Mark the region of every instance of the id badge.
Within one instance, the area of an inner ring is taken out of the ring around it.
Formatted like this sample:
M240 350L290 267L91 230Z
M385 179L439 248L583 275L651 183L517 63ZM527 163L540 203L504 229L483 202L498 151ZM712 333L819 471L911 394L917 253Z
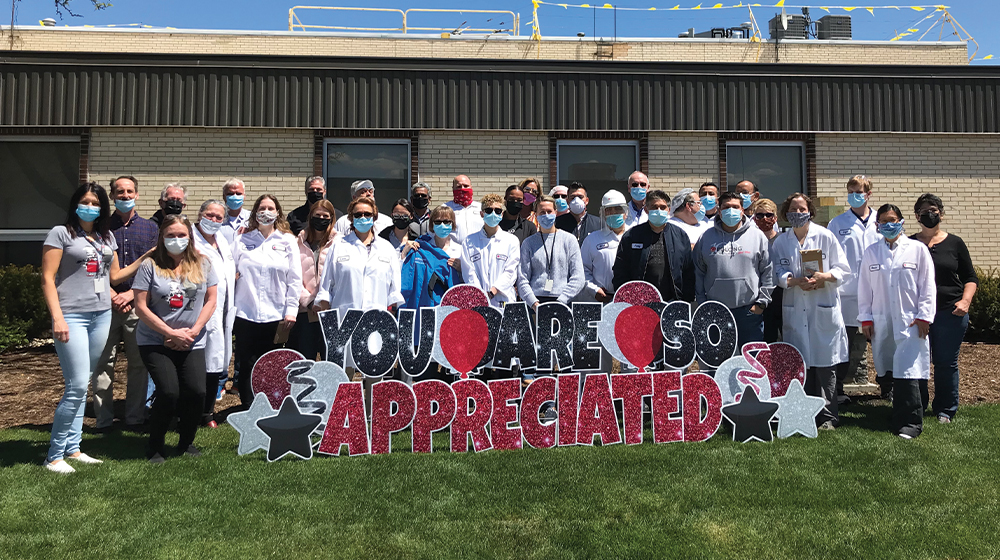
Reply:
M553 288L554 283L552 279L547 279L544 285L544 291L551 292Z
M95 277L94 280L94 290L96 294L100 294L104 292L103 280L102 277Z

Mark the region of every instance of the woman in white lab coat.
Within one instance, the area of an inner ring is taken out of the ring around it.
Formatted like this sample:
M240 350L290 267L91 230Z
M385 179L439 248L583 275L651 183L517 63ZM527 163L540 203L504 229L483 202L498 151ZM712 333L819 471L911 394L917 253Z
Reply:
M218 426L213 415L216 401L220 399L224 385L227 379L232 349L232 332L235 319L234 291L236 271L231 246L223 235L217 235L223 225L227 212L225 204L217 200L208 200L202 204L198 216L198 223L192 228L196 250L208 259L217 276L217 304L214 312L206 326L206 395L202 423L213 428Z
M519 268L520 244L516 236L498 228L505 206L504 199L496 194L492 193L485 196L481 202L484 225L482 229L466 236L461 245L460 264L464 281L482 289L490 299L490 306L500 308L503 303L515 301L516 297L515 285Z
M921 434L923 410L919 381L929 379L930 353L928 334L936 312L936 288L933 262L926 246L903 235L902 213L896 205L886 204L879 208L876 215L882 240L866 249L862 260L858 285L859 319L865 336L871 340L875 367L881 383L891 376L893 413L891 430L904 439L911 439Z
M800 351L807 366L806 390L809 395L824 397L826 406L816 419L822 429L832 429L839 424L838 404L836 390L836 366L848 357L847 339L844 327L838 285L850 278L850 268L835 236L825 228L812 222L816 212L813 201L804 194L794 193L785 200L779 212L792 225L791 229L780 235L774 242L771 255L777 283L784 291L782 305L782 340L794 346ZM820 251L821 259L818 271L814 261L803 262L801 251Z

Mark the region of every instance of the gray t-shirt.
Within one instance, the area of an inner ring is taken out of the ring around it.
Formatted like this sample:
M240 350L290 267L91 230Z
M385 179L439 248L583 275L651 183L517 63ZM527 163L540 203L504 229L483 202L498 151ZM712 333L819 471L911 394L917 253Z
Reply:
M62 314L103 311L111 308L109 273L112 260L118 247L114 236L110 234L100 241L91 241L80 230L74 238L63 224L50 229L43 245L63 250L62 257L56 275L55 282Z
M140 265L133 283L133 289L147 291L147 307L171 328L184 328L193 326L202 310L207 287L217 285L218 281L216 273L206 258L203 262L205 280L197 285L184 279L170 278L157 273L152 259L148 259ZM140 320L136 329L137 345L142 346L156 346L164 344L163 336ZM206 347L204 327L191 347L192 350Z

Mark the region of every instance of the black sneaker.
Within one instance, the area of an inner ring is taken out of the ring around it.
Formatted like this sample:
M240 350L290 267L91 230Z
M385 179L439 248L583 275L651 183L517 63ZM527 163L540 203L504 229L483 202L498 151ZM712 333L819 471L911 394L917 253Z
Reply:
M161 464L165 463L165 458L159 453L154 453L149 459L149 463L154 464Z
M202 453L193 445L189 445L182 453L180 453L180 449L178 449L179 454L183 454L184 455L190 457L201 457Z

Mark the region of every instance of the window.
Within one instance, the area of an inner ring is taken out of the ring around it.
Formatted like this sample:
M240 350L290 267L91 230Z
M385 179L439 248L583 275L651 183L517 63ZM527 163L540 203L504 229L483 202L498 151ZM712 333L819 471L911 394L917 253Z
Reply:
M744 180L751 180L757 185L762 197L771 199L779 208L786 197L796 192L807 192L804 143L795 141L783 142L737 142L731 141L726 143L726 164L728 189L734 190L737 183Z
M619 190L628 198L627 180L630 174L639 168L638 141L574 140L560 140L557 144L557 183L568 186L573 182L579 182L586 186L590 202L587 212L599 214L601 199L604 193L612 189Z
M79 137L28 137L10 136L0 138L0 239L0 264L41 264L41 243L49 229L65 221L69 200L79 184L81 143Z
M346 211L351 200L350 187L353 182L364 179L370 179L375 186L376 198L382 213L388 214L393 203L400 198L408 198L410 185L410 141L401 139L325 139L324 144L324 175L327 180L327 197L339 211Z

